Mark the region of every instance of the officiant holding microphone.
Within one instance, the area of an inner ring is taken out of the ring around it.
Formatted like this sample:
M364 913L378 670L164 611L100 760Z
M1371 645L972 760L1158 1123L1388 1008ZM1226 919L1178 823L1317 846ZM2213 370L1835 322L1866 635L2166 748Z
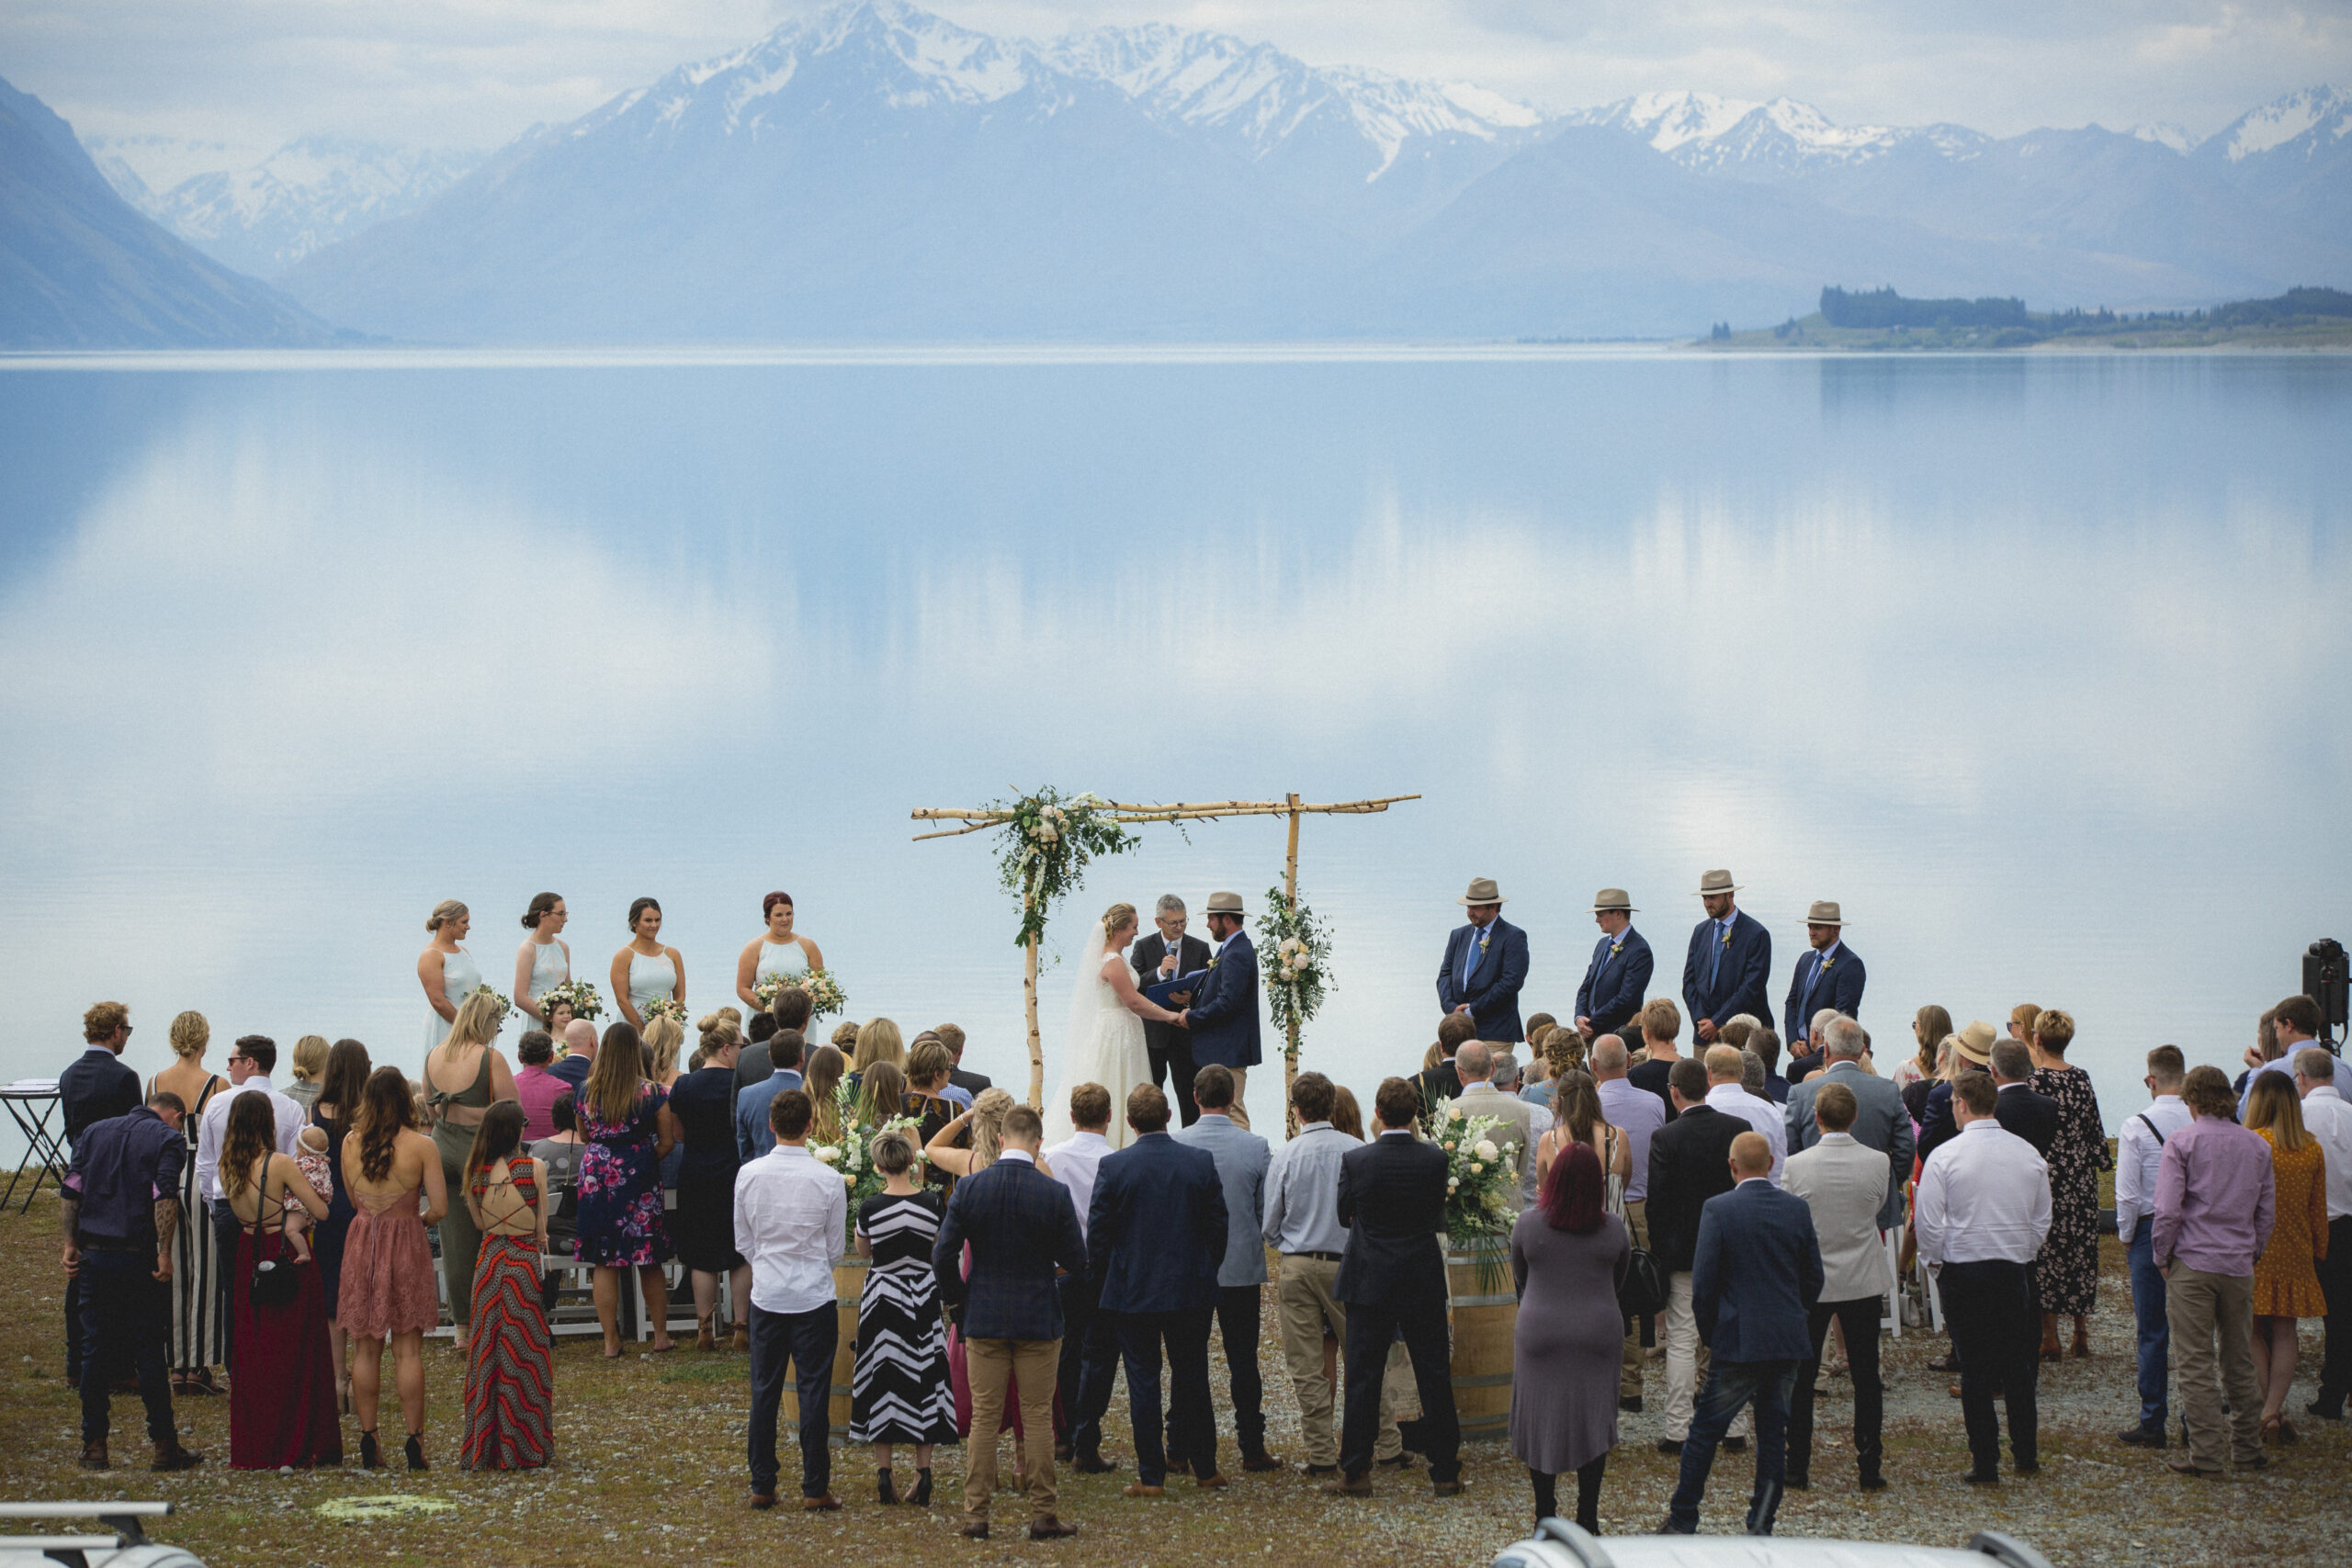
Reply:
M1182 898L1170 894L1160 897L1155 908L1156 932L1140 938L1129 951L1139 990L1205 970L1212 953L1207 942L1186 933L1188 911ZM1201 1115L1191 1087L1196 1069L1191 1035L1182 1026L1147 1021L1144 1027L1152 1083L1164 1088L1178 1108L1182 1125L1190 1127Z

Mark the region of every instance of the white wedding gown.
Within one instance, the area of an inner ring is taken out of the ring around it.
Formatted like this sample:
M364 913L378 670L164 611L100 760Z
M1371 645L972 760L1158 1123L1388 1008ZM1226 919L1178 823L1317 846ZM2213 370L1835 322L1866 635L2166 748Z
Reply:
M1070 1089L1090 1082L1102 1084L1111 1096L1112 1116L1106 1136L1113 1148L1125 1147L1133 1136L1125 1117L1125 1099L1135 1086L1151 1079L1142 1019L1123 1005L1114 986L1102 976L1107 962L1125 963L1123 954L1108 953L1106 933L1097 920L1080 965L1060 1074L1044 1111L1045 1140L1047 1146L1069 1139L1076 1131L1068 1108Z

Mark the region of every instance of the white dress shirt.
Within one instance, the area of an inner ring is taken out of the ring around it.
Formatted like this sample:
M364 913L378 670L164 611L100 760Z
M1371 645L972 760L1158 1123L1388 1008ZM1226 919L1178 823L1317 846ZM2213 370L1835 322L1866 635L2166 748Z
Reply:
M2114 1193L2118 1235L2128 1246L2141 1219L2153 1216L2157 1177L2164 1142L2190 1122L2191 1113L2177 1093L2157 1094L2146 1109L2126 1119L2119 1131Z
M2330 1221L2352 1214L2352 1103L2346 1102L2333 1084L2316 1087L2301 1100L2301 1109L2306 1127L2322 1145L2325 1165L2326 1207Z
M741 1165L736 1182L734 1203L735 1249L752 1268L752 1305L773 1314L801 1314L835 1303L836 1292L831 1271L846 1251L847 1185L839 1172L814 1158L806 1147L779 1143L768 1154Z
M1877 1219L1885 1194L1886 1156L1861 1144L1849 1133L1823 1133L1813 1145L1788 1158L1784 1190L1804 1200L1811 1210L1826 1275L1819 1299L1823 1303L1859 1300L1883 1294L1894 1284Z
M1080 1130L1069 1139L1047 1147L1042 1152L1053 1177L1069 1190L1075 1205L1082 1241L1088 1222L1091 1195L1100 1162L1113 1149L1103 1133Z
M207 1201L220 1201L226 1196L219 1181L218 1166L232 1100L247 1093L263 1092L270 1096L277 1136L277 1152L292 1157L297 1152L297 1139L309 1116L297 1102L272 1089L266 1075L256 1074L216 1094L205 1109L200 1127L197 1166L198 1190Z
M2027 1141L2005 1130L1989 1115L1971 1122L1933 1153L1923 1170L1915 1203L1915 1228L1919 1256L1932 1265L1992 1260L2029 1263L2038 1257L2051 1226L2052 1201L2046 1164Z
M1745 1120L1770 1143L1773 1160L1768 1179L1774 1187L1781 1187L1786 1158L1786 1133L1782 1109L1769 1100L1747 1093L1740 1084L1731 1083L1711 1086L1704 1101L1712 1110Z

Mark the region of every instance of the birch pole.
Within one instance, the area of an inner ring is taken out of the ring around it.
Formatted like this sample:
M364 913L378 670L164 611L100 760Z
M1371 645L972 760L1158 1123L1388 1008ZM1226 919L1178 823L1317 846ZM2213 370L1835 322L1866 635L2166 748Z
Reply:
M1038 942L1034 935L1025 944L1024 973L1024 994L1030 1072L1029 1106L1043 1112L1044 1063L1037 1007Z
M1290 791L1286 796L1288 822L1284 883L1284 897L1287 912L1295 914L1296 909L1296 882L1301 815L1299 794ZM1295 1136L1297 1131L1296 1113L1292 1105L1292 1093L1296 1077L1299 1049L1299 1020L1294 1015L1289 1021L1285 1049L1284 1094L1285 1121L1288 1135Z

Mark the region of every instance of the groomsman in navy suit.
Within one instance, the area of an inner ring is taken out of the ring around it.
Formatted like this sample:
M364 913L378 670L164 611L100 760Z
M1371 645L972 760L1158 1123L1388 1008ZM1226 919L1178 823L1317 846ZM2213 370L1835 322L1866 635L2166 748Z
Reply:
M1251 1125L1243 1101L1247 1070L1261 1061L1259 1008L1259 966L1252 943L1244 930L1244 910L1239 894L1227 891L1210 894L1204 915L1214 943L1207 960L1207 973L1190 1006L1178 1015L1177 1024L1191 1031L1193 1060L1195 1069L1214 1064L1228 1067L1234 1078L1234 1099L1227 1114L1245 1132Z
M1494 879L1474 878L1460 903L1465 907L1469 923L1452 932L1437 978L1437 989L1444 1013L1467 1013L1476 1027L1476 1039L1514 1043L1524 1037L1517 1001L1530 968L1526 932L1499 919L1499 908L1504 900Z
M1603 888L1596 895L1592 913L1603 933L1577 996L1575 1027L1589 1043L1601 1034L1620 1032L1643 1004L1654 969L1654 956L1648 943L1630 926L1631 900L1623 889Z
M1840 907L1837 901L1814 901L1806 920L1811 949L1796 964L1786 1000L1783 1033L1791 1058L1817 1053L1808 1038L1810 1020L1825 1008L1849 1018L1857 1018L1865 985L1865 967L1860 956L1843 945Z
M1692 932L1683 976L1683 998L1697 1038L1703 1045L1715 1043L1721 1024L1744 1012L1760 1019L1770 1016L1767 989L1770 964L1770 937L1759 922L1736 908L1735 895L1740 890L1726 869L1704 871L1698 892L1707 915Z

